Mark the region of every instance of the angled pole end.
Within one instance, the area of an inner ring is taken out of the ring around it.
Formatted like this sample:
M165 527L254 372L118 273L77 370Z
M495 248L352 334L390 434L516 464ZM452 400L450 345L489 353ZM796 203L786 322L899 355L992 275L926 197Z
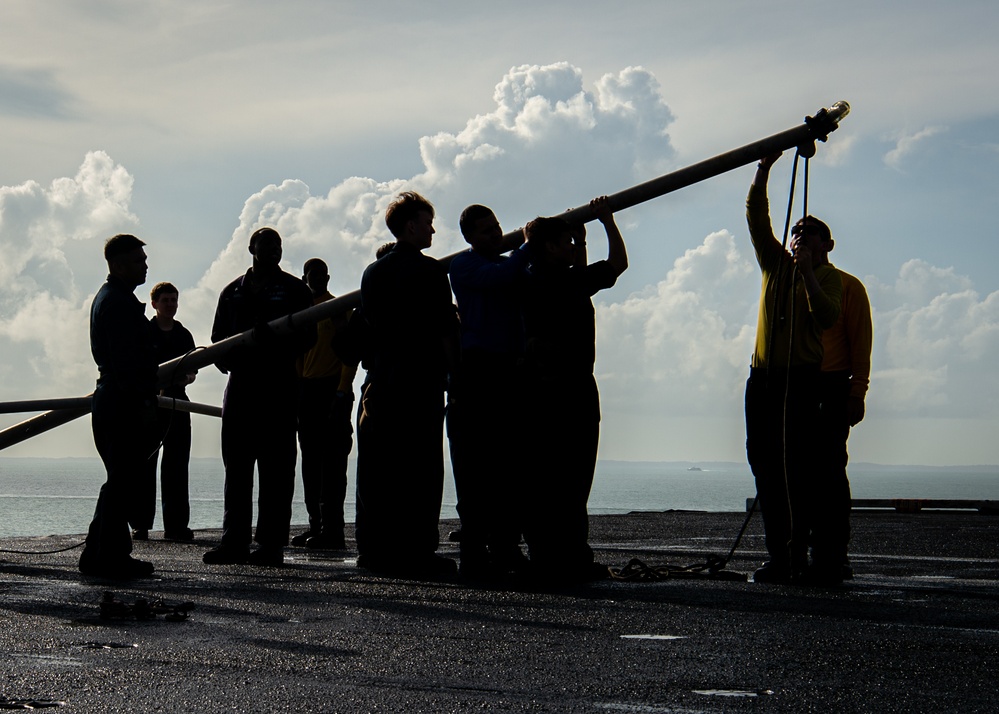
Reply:
M851 108L848 102L842 100L835 103L830 107L820 109L814 117L809 116L805 118L805 122L811 131L812 138L823 142L827 140L828 134L837 129L840 123L850 112Z

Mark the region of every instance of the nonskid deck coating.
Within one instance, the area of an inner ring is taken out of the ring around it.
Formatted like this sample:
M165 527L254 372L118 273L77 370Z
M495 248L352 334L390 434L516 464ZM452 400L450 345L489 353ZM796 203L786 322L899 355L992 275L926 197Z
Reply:
M196 543L137 542L136 554L157 564L157 578L126 583L83 577L75 570L79 550L52 555L0 554L0 706L34 702L79 712L148 711L438 712L499 711L614 712L995 711L994 674L999 657L999 517L970 513L856 513L851 560L858 576L841 589L820 589L692 579L642 583L608 581L552 591L489 588L460 581L414 582L374 576L355 568L352 558L288 548L288 567L203 566L200 555L218 542L219 531L200 531ZM592 517L591 540L600 561L620 568L634 556L651 565L690 564L728 552L745 514L669 512ZM100 600L108 590L127 603L139 598L196 604L187 621L101 620ZM763 557L761 524L756 517L728 569L749 573ZM78 542L78 537L0 539L0 548L41 551ZM457 524L442 521L442 553L455 553L445 536Z

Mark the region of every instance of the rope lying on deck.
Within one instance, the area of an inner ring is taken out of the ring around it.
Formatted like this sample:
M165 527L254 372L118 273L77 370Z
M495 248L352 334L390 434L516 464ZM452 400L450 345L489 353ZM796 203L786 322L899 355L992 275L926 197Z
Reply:
M673 579L702 579L736 581L748 581L748 575L724 570L726 561L718 556L710 556L704 563L681 566L669 564L657 565L649 565L637 558L631 559L627 565L621 568L609 568L613 580L633 582L652 582Z

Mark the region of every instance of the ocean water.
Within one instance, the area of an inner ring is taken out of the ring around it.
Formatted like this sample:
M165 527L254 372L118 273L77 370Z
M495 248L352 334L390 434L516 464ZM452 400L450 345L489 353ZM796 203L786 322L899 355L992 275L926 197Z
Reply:
M755 491L751 472L746 464L726 462L644 462L600 461L597 467L588 507L592 514L611 514L645 510L744 511L747 498L752 498ZM0 458L0 537L84 533L92 516L100 486L106 480L102 464L98 458ZM999 466L957 467L883 466L857 463L849 468L854 499L913 498L999 500ZM221 527L223 471L220 459L192 459L190 489L193 529ZM456 518L453 481L449 471L446 476L442 518ZM308 522L299 479L293 504L293 524L303 525ZM353 520L353 465L351 461L345 510L348 520ZM162 529L158 507L154 530Z

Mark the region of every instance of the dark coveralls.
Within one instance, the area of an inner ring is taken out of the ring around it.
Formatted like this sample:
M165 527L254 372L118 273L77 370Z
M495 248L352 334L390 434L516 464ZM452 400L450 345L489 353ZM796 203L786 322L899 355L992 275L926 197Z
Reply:
M847 552L850 539L850 516L852 504L852 494L847 474L848 454L847 443L850 431L847 403L851 387L849 371L820 372L818 381L820 406L817 442L818 477L815 484L815 503L822 506L815 509L811 519L812 527L810 538L812 561L822 567L842 569L847 563Z
M525 339L522 310L522 290L526 279L527 253L519 249L508 256L487 257L471 249L454 257L448 271L460 314L462 354L459 397L449 402L446 421L457 497L457 511L461 521L461 549L463 564L469 558L483 557L487 546L495 561L522 559L519 549L522 527L523 464L525 459L520 439L506 439L506 434L521 418Z
M261 343L233 350L218 366L229 378L223 402L221 445L225 474L222 547L238 550L248 550L252 534L253 471L256 463L259 478L258 513L255 540L261 547L280 548L287 544L290 525L297 453L296 439L297 383L296 358L315 342L315 329L307 330L285 339L269 338L266 328L257 330ZM211 337L215 342L312 306L311 292L302 280L282 271L268 284L255 290L246 274L226 286L220 295Z
M157 443L162 443L162 459L160 466L163 531L169 533L179 533L188 529L190 517L189 490L189 466L191 446L191 418L189 413L161 408L157 414ZM156 451L146 462L146 469L136 484L136 495L131 505L130 525L135 529L152 530L156 507L156 471L161 451ZM178 321L174 321L173 330L161 331L154 316L148 323L153 353L158 365L186 354L195 348L194 336ZM165 396L189 402L184 384L177 384L163 390Z
M529 468L527 525L525 534L532 563L550 574L581 575L593 564L593 554L588 544L588 524L587 503L597 456L600 414L599 395L593 373L595 357L595 319L591 297L600 290L614 286L618 274L606 260L567 268L532 265L525 304L525 322L527 337L528 436L531 442Z
M313 535L323 535L339 544L344 534L344 507L347 485L348 458L353 444L352 416L353 402L352 385L357 365L349 366L342 361L331 346L338 332L332 318L317 323L317 343L299 361L298 437L301 454L301 467L304 497L309 519L309 532ZM333 298L328 292L312 301L317 304Z
M863 416L851 411L850 404L859 401L862 405L870 382L873 324L870 301L863 283L853 275L839 270L843 287L840 318L833 327L823 332L823 361L819 379L820 389L819 465L817 483L817 502L824 504L815 515L810 541L813 563L821 569L842 571L847 564L847 554L850 534L851 492L847 471L848 455L847 442L851 428L851 420Z
M814 469L818 456L819 434L818 365L802 365L787 369L752 368L747 383L745 399L747 458L754 476L765 532L765 544L771 561L775 566L799 572L807 565L807 554L810 526L815 517Z
M765 185L752 184L747 200L747 219L762 278L756 344L745 399L747 457L755 479L765 530L765 542L773 567L797 573L807 565L808 538L816 512L824 506L817 498L815 468L820 453L818 439L820 424L819 370L822 359L821 330L831 327L839 316L842 288L839 272L828 262L813 269L822 292L810 301L792 258L773 234Z
M110 275L95 297L91 307L90 326L91 352L100 372L92 402L92 426L96 448L106 468L107 479L101 488L93 519L90 525L81 561L113 563L129 556L132 546L128 525L129 501L133 493L132 482L143 471L145 462L155 445L157 363L153 353L143 305L126 284Z
M439 545L438 525L443 491L443 440L444 396L447 380L447 362L444 344L448 335L457 335L457 321L445 267L407 243L395 243L394 248L366 269L361 280L362 311L367 323L365 362L367 373L358 414L357 439L358 446L356 535L359 554L372 561L392 565L433 556Z

